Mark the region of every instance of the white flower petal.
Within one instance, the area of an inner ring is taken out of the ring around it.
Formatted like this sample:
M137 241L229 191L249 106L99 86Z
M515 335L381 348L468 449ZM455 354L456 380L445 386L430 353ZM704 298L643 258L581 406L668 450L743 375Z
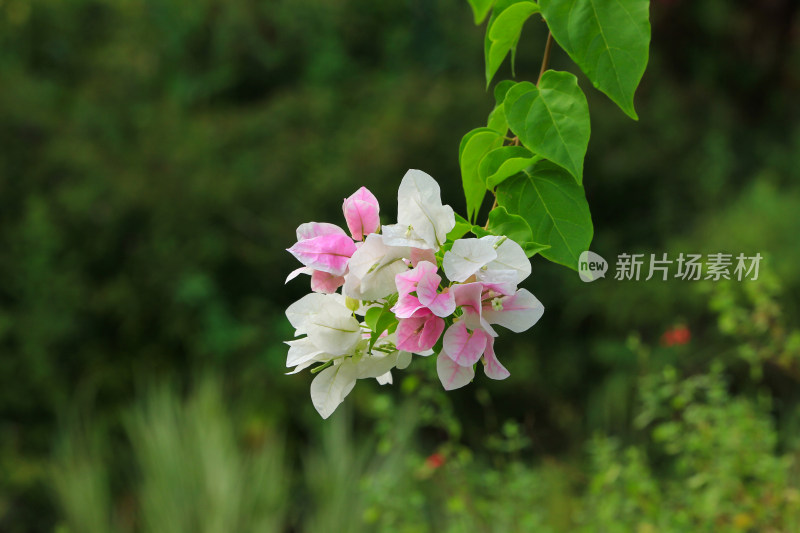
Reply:
M336 293L325 294L327 299L325 304L331 306L335 303L338 307L341 312L341 308L347 309L348 314L350 311L346 304L346 298L343 294Z
M303 338L286 342L290 347L287 357L286 366L289 367L294 367L313 360L318 355L324 353L318 349L308 337Z
M492 340L487 346L487 348L484 354L484 372L490 379L499 380L503 380L509 377L510 373L499 361L494 351L494 341Z
M361 291L361 279L356 276L351 272L345 275L345 282L342 288L342 291L346 296L360 301L365 299Z
M480 319L480 325L481 329L482 329L492 337L497 337L499 336L496 332L491 326L489 322L482 316Z
M408 247L387 246L380 234L370 234L364 243L351 257L349 265L349 272L345 277L345 283L343 291L346 296L360 300L373 300L387 296L396 291L394 277L408 268L402 259L411 255Z
M514 332L523 332L531 327L543 316L544 310L543 304L531 293L525 289L521 289L514 295L503 299L503 309L499 311L492 309L484 310L483 315L488 322L505 327Z
M310 391L313 405L324 419L328 418L351 391L355 385L358 373L356 364L348 360L338 365L331 366L320 372L311 383Z
M411 362L412 358L412 353L404 351L400 351L398 357L396 368L401 369L401 370L407 368Z
M486 266L488 270L513 270L517 272L517 284L530 275L531 271L531 263L521 246L513 240L506 237L490 236L486 236L479 239L488 242L496 246L497 258Z
M325 303L326 295L317 293L310 293L288 307L286 311L286 315L291 324L296 330L295 336L307 333L305 325L309 317L317 312Z
M455 219L453 210L450 206L442 204L440 188L437 182L429 175L419 170L412 169L407 171L401 182L398 192L398 224L405 232L410 225L412 232L425 243L425 246L414 246L419 248L436 250L445 242L447 233L455 227Z
M285 284L292 280L301 274L313 275L314 270L309 267L300 267L291 272L287 277L285 281Z
M344 230L335 224L327 223L310 222L301 224L296 231L297 241L314 238L323 235L338 234L347 235Z
M288 372L285 373L285 375L291 375L296 374L315 364L318 361L312 360L307 361L297 366L292 370Z
M396 366L399 351L389 354L371 355L369 354L362 357L357 363L358 369L358 379L371 378L376 378L388 372Z
M467 239L459 239L454 242L451 250L445 253L443 260L443 267L445 274L450 281L463 282L468 278L480 270L484 266L495 260L498 255L491 242L473 238Z
M517 283L518 271L514 270L479 270L476 275L476 280L503 294L510 295L515 293L517 288Z
M376 379L377 380L379 384L384 385L389 384L393 384L393 381L391 371L390 371L385 374L380 376L377 376Z
M308 339L320 350L333 355L342 355L350 352L361 338L361 333L358 321L352 316L352 312L344 305L345 297L339 294L326 294L310 293L288 307L286 314L289 320L296 329L296 335L308 334Z
M407 225L399 224L382 226L382 235L385 244L390 246L405 247L423 249L433 249L428 243Z
M441 382L445 390L453 390L464 386L470 383L475 375L473 366L461 366L454 362L446 353L443 352L438 355L437 362L437 372Z
M308 331L308 337L320 350L333 355L344 355L350 353L356 345L362 338L360 324L351 314L346 316L336 313L323 312L312 315L306 323Z
M397 291L395 283L395 276L409 269L401 258L382 261L376 268L376 269L361 280L361 287L360 291L364 299L369 300L376 300L387 296Z

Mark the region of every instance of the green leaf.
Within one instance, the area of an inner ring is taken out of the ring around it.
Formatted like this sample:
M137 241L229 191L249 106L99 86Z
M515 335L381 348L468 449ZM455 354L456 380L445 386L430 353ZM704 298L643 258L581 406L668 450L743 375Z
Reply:
M497 105L489 115L488 120L487 127L495 131L504 136L508 133L508 123L505 116L503 105Z
M517 44L518 44L523 24L531 15L540 11L538 4L528 0L518 0L510 2L498 2L487 27L485 43L486 75L487 89L497 70L510 51L511 55L512 73L514 69L514 62Z
M466 200L468 220L474 221L486 192L485 182L481 179L478 173L479 164L485 155L502 144L504 137L492 129L484 128L483 131L475 133L471 132L466 135L470 137L461 143L465 146L461 152L459 161L462 178L462 183Z
M473 130L464 135L460 143L459 150L459 161L460 161L464 150L468 141L475 135L482 132L495 132L497 131L487 127L473 129Z
M534 242L527 242L522 245L524 251L529 258L550 248L550 246Z
M487 229L495 235L505 236L515 241L520 244L533 241L533 235L530 226L521 216L508 213L505 207L499 206L490 212L488 219L488 224Z
M515 84L507 89L504 95L503 103L505 116L508 117L512 110L513 106L522 95L536 89L536 87L532 82L524 81Z
M520 215L529 225L533 234L533 242L551 246L540 254L549 260L577 270L580 253L588 249L593 235L593 228L589 209L584 190L564 169L548 161L543 160L536 163L532 168L505 182L497 189L498 205L506 208L509 213Z
M447 241L439 250L436 255L438 260L441 261L445 253L450 250L454 241L464 237L467 233L471 233L479 237L490 235L494 235L494 233L485 229L482 227L471 223L456 213L455 215L456 223L455 227L447 236Z
M649 20L649 0L540 0L542 13L555 39L589 78L596 88L608 95L624 112L634 119L638 119L633 102L634 94L647 66L651 30Z
M472 225L471 223L458 214L456 212L455 217L456 223L453 229L446 235L446 240L451 242L461 238L465 235L471 231Z
M444 255L452 248L453 242L448 241L443 244L435 254L436 260L437 260L437 264L441 265L443 260ZM460 237L459 238L463 237L463 235Z
M582 184L583 163L590 135L590 124L588 106L585 96L577 84L577 79L573 74L565 72L547 71L542 77L538 86L518 97L507 114L507 119L511 129L523 144L533 152L563 167L573 175L578 184Z
M371 349L382 333L388 330L393 326L397 324L397 319L390 309L391 307L388 303L382 307L373 307L367 310L365 314L365 324L371 329L371 334L369 344L369 349Z
M471 230L473 234L480 238L489 235L495 235L492 232L487 230L480 226L475 225Z
M479 167L479 175L486 184L487 189L492 190L500 183L534 163L538 158L526 148L521 146L504 146L493 150L484 157Z
M507 93L510 88L517 84L515 81L509 80L503 80L496 85L494 91L494 97L497 105L501 105L504 101Z
M377 326L378 319L382 313L384 307L372 307L366 311L364 320L365 324L369 327L371 331L375 331Z
M489 214L488 225L488 229L492 234L500 236L505 236L517 242L525 251L528 258L538 253L551 247L549 246L533 242L533 234L529 224L521 216L509 213L505 207L498 206Z
M485 19L494 3L494 0L467 0L472 8L474 19L475 24L478 25Z

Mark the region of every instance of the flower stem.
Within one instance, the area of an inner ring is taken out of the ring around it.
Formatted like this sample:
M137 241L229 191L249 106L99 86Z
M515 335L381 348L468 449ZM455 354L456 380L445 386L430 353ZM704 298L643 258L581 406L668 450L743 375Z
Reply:
M311 375L312 374L316 374L333 364L333 360L331 360L321 365L316 367L310 370Z

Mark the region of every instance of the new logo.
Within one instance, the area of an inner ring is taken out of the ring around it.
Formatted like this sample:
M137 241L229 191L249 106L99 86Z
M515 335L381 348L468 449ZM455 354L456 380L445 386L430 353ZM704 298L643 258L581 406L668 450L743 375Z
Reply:
M579 255L578 272L581 280L585 282L590 282L602 277L604 277L608 269L608 264L606 260L596 253L589 251L584 251Z

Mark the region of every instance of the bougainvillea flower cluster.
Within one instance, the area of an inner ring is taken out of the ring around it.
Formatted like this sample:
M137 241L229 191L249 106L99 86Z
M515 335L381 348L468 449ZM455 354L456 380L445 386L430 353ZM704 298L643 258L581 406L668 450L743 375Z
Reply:
M364 186L343 201L343 213L349 233L335 224L311 222L297 228L297 242L287 250L304 265L291 273L286 282L302 274L310 275L312 292L288 307L286 314L298 338L289 342L287 365L295 373L308 368L316 375L311 384L311 402L324 419L331 415L360 379L375 378L381 384L392 383L392 369L406 369L414 355L426 357L436 354L437 373L446 391L464 386L475 378L475 368L481 361L486 377L502 381L510 374L494 353L499 327L521 333L536 324L545 309L535 296L518 285L531 274L531 264L520 244L504 236L488 235L478 238L450 238L457 222L452 207L442 204L439 184L430 176L420 170L408 170L398 190L398 223L381 227L379 203Z

